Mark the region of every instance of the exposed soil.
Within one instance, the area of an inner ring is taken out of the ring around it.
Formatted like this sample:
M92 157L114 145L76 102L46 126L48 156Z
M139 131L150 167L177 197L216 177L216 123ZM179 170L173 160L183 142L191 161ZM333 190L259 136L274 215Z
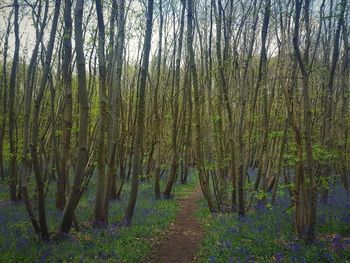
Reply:
M158 244L154 245L151 255L145 262L150 263L185 263L194 261L203 236L203 229L195 216L196 206L196 202L201 198L202 194L200 188L197 188L193 194L186 198L180 200L180 209L175 220L165 234Z

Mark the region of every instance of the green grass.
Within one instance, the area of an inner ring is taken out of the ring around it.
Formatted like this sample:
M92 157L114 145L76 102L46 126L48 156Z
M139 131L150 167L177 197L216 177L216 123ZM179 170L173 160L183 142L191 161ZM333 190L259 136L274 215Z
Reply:
M79 203L76 213L78 220L82 226L79 231L73 229L69 238L58 242L52 241L46 244L38 240L34 234L23 204L6 204L0 205L0 221L1 225L0 236L0 262L139 262L146 257L150 251L153 241L159 237L160 233L166 229L175 218L179 205L177 198L168 200L156 200L153 195L153 182L140 182L139 194L131 227L125 228L119 228L116 223L122 218L127 202L130 186L126 184L120 200L111 201L109 217L110 226L106 229L101 230L93 229L89 224L95 191L94 181ZM50 230L52 232L56 231L62 214L54 209L54 183L48 195L46 205L47 216ZM176 184L173 192L176 197L181 197L189 194L195 187L198 179L191 176L187 185ZM0 188L4 191L9 191L3 184ZM164 186L164 180L161 185Z

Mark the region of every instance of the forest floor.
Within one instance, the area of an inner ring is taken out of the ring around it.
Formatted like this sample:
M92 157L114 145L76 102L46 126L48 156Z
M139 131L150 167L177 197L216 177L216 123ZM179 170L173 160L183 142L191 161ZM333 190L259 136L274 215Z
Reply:
M149 256L155 243L175 221L187 197L192 195L198 184L197 176L189 176L188 183L184 185L179 183L174 185L173 193L176 198L168 199L155 199L154 194L154 185L151 180L140 182L138 198L132 223L129 228L119 228L117 223L122 219L130 192L130 183L126 182L120 199L111 201L110 206L109 220L110 224L106 229L96 229L91 227L90 220L96 189L96 181L93 177L77 208L76 213L80 225L80 229L72 229L70 237L59 242L53 241L44 244L38 240L33 230L26 212L23 202L8 202L8 196L9 190L8 183L0 180L0 263L6 263L19 262L23 263L42 262L118 262L137 263L145 261ZM53 184L49 189L46 200L46 211L50 233L55 233L62 217L62 212L55 210L55 188ZM163 176L161 180L161 189L165 185L167 177ZM31 194L35 192L35 185L29 184ZM36 202L33 196L33 205ZM194 203L192 209L194 210Z
M192 262L196 258L204 233L203 229L195 214L197 209L196 203L202 198L202 193L200 187L197 187L195 191L190 195L179 200L180 202L180 208L175 220L159 241L154 244L151 254L148 260L145 261L148 263L158 263L187 262Z
M314 243L308 244L297 239L294 232L293 222L294 212L291 198L285 185L279 185L275 206L270 205L270 193L268 193L268 205L264 206L255 205L247 211L245 217L239 218L236 213L223 213L211 214L204 199L200 200L197 204L196 214L203 226L204 234L196 260L201 263L289 263L293 262L298 263L350 263L350 200L340 181L334 181L329 187L329 198L328 203L318 202L317 212L316 239ZM253 186L255 177L251 176Z

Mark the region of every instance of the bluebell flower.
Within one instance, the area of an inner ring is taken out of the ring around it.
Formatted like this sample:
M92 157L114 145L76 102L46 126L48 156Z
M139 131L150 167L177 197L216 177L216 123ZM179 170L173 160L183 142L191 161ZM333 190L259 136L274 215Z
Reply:
M292 255L291 258L291 262L299 262L299 260L298 256L294 255Z
M48 250L46 250L41 257L41 262L47 262L47 258L51 255L51 252Z
M233 234L239 232L235 229L237 228L231 227L229 230L230 233Z
M341 237L340 236L336 234L336 236L335 234L331 241L333 244L339 243L341 241Z
M260 204L255 207L258 211L265 211L266 210L266 206L261 204Z
M284 257L283 253L279 252L278 252L274 255L275 259L275 262L282 262L284 258Z
M344 240L344 242L343 240L344 244L350 245L350 240Z
M29 245L29 242L27 238L23 237L19 237L18 241L17 239L16 249L19 250Z
M237 250L238 250L240 254L247 254L247 249L244 247L238 247Z
M299 252L301 249L301 245L298 243L295 242L291 243L290 247L293 252Z
M332 255L329 253L325 252L324 251L323 256L325 260L326 258L327 262L332 263L330 262L334 262Z
M247 255L246 258L246 262L254 263L255 261L255 260L253 255Z
M99 257L100 258L106 260L104 259L108 259L108 254L107 253L103 251L99 251L98 255Z

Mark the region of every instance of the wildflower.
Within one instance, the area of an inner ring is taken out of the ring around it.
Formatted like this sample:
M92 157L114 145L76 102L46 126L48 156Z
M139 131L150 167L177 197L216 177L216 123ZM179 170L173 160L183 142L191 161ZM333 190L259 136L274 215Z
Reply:
M329 262L334 262L333 259L332 255L330 253L324 252L323 255L324 259L328 260L326 261Z
M108 254L107 253L103 251L99 251L98 255L99 257L100 258L104 260L108 259Z
M291 260L291 262L298 262L298 257L296 255L292 255Z
M291 243L290 247L293 252L299 252L301 249L301 245L298 243L292 242L294 243Z
M27 238L23 237L21 237L17 240L16 249L19 250L29 245L29 240L28 242Z
M254 263L255 262L254 257L253 255L249 255L247 256L246 257L246 262Z
M233 234L239 232L235 229L237 228L231 227L229 230L230 233Z
M278 252L274 255L275 261L276 262L282 262L284 258L284 257L283 253L279 252Z
M226 240L222 242L222 244L223 248L227 248L227 249L231 248L231 241L230 240Z
M41 262L47 262L47 258L51 255L51 252L48 250L46 250L41 257Z
M255 207L258 211L265 211L266 210L266 206L261 204L260 204Z
M341 241L341 237L338 235L334 235L331 241L333 244L338 243Z
M326 221L325 217L323 214L321 217L320 215L319 222L320 224L324 224Z
M247 249L244 247L239 247L236 249L240 252L238 253L245 255L243 254L247 254Z

